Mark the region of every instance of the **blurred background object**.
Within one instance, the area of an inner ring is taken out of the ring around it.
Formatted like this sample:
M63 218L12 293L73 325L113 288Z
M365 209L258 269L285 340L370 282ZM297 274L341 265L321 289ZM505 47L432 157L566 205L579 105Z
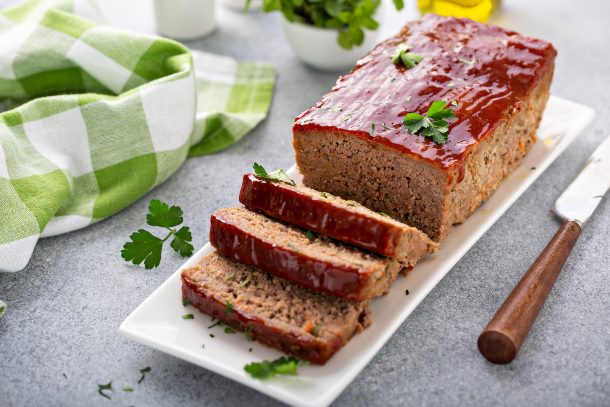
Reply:
M262 8L263 0L221 0L222 5L226 7L234 10L243 12L256 11L260 10Z
M353 66L355 62L375 45L377 38L377 33L383 13L381 12L382 0L263 0L263 11L268 12L278 11L282 13L284 31L295 54L303 61L316 68L329 71L339 71ZM404 6L404 0L393 0L393 6L400 11Z
M443 16L464 17L472 19L477 21L484 22L488 20L494 10L498 9L502 0L417 0L417 6L422 13L435 13Z
M212 33L216 27L216 0L156 0L154 1L157 30L160 34L174 39L183 40L190 40L204 37Z

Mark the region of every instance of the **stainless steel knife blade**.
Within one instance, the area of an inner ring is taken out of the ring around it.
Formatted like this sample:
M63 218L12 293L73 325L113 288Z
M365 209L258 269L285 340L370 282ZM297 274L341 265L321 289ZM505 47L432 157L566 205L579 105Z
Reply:
M610 187L610 135L601 143L590 158L588 162L578 175L557 200L552 211L565 220L571 220L576 222L582 227L587 221L597 207L599 203Z

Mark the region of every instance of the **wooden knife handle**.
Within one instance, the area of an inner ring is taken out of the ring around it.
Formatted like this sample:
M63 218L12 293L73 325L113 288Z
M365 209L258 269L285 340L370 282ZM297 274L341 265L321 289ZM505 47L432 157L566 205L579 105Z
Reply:
M478 347L482 355L491 362L501 364L510 363L515 357L547 297L553 285L581 232L581 228L575 221L567 221L562 225L548 244L499 309L478 338Z

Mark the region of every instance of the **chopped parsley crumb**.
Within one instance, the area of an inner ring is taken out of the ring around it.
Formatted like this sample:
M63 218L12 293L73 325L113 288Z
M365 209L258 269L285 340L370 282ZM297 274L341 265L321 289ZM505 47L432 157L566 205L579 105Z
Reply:
M409 295L410 293L411 292L407 289L405 292L405 295Z
M387 126L386 125L384 121L382 124L382 126L384 129L385 130L389 130L391 129Z
M227 278L227 281L235 281L236 277L236 274L233 272L231 272Z
M138 381L137 383L140 384L144 379L147 373L151 372L151 367L146 367L142 369L141 368L140 372L142 376L141 377Z
M134 390L134 388L129 386L124 386L122 389L122 391L127 392L133 392Z
M240 282L240 286L244 287L248 287L249 286L251 282L250 277L246 277L245 279Z
M270 173L267 172L263 166L255 162L253 166L255 173L258 177L265 179L271 182L279 182L287 184L294 186L296 185L295 183L282 168L279 169Z
M182 319L189 320L190 320L194 319L194 315L192 314L186 314L182 316Z
M230 315L233 309L233 306L231 302L227 301L226 304L226 306L225 315L228 316Z
M213 328L219 325L222 325L222 322L220 321L218 321L212 324L213 325L208 326L208 330L209 329Z
M315 240L316 236L314 233L308 230L305 234L307 238L311 241Z
M226 328L225 326L224 333L227 334L234 334L237 332L232 328L227 326Z
M191 304L191 302L189 298L188 297L184 297L186 298L183 298L182 303L184 307L185 305L185 307Z
M423 60L423 57L420 55L412 52L408 52L409 49L410 48L403 44L396 48L395 53L391 57L391 62L397 65L401 64L408 69L413 68Z
M214 339L215 335L210 333L209 335L212 339L213 337Z
M247 341L252 341L254 340L252 334L252 327L251 325L247 325L246 329L245 329L244 333L246 337Z
M101 384L103 385L98 384L98 393L103 397L108 399L112 399L111 398L108 394L104 393L104 391L108 390L112 391L112 381L106 384Z
M348 201L347 206L353 207L357 206L353 203L349 202Z
M298 358L292 357L281 357L273 361L264 360L261 362L253 362L245 366L244 370L254 378L262 380L263 379L267 379L277 375L297 375L298 367L303 364Z
M374 137L375 133L375 123L371 123L370 136L373 137Z
M316 323L316 325L312 328L311 333L312 334L315 336L317 336L320 328L321 328L321 324L320 323Z

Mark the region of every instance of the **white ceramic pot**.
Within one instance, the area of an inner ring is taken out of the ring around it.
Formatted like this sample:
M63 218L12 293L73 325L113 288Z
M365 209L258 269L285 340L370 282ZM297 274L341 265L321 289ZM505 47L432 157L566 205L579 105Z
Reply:
M292 23L283 18L283 26L285 34L291 47L297 56L304 62L311 66L321 70L334 72L346 70L354 66L355 62L362 57L377 44L378 31L371 31L365 30L365 38L363 44L359 46L354 46L351 50L347 50L341 47L337 41L338 32L334 29L326 29L300 23Z
M216 12L215 8L216 0L155 0L155 11L157 27L157 31L165 36L181 40L190 40L203 37L213 32L216 27Z
M224 7L230 8L236 11L245 12L245 8L246 0L221 0ZM262 9L262 0L251 0L250 5L248 11L256 11Z

